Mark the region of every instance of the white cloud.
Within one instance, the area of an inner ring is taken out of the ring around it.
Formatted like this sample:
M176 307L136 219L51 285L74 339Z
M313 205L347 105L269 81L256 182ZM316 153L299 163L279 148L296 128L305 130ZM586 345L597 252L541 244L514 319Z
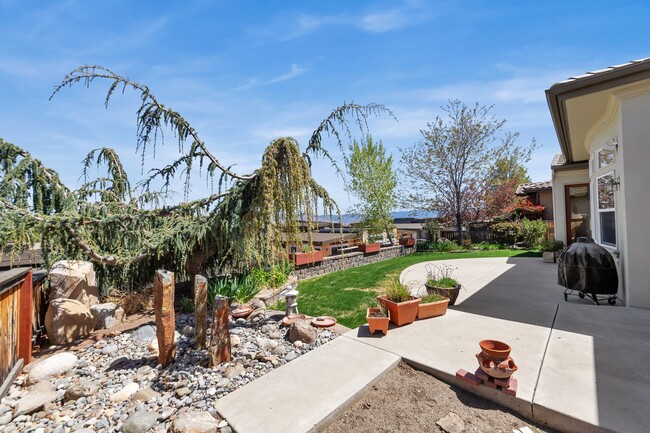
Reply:
M417 21L410 17L403 11L396 9L386 11L370 13L363 16L359 24L359 26L362 30L373 33L381 33L393 30L404 28Z
M248 83L244 85L237 88L237 90L243 90L255 87L265 86L293 79L303 74L307 70L296 64L291 64L291 70L288 72L267 80L261 81L259 79L255 78L250 79Z

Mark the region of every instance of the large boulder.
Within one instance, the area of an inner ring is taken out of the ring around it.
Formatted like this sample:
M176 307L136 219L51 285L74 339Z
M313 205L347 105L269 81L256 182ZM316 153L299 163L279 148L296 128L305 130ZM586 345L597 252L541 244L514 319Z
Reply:
M63 374L73 369L78 359L75 354L67 352L62 352L53 355L30 366L30 368L27 379L29 384L34 384Z
M45 325L48 337L51 343L57 345L70 343L82 337L90 335L94 328L94 320L92 315L86 306L79 301L71 299L55 299L50 302L45 318Z
M96 330L103 329L110 329L122 322L125 318L124 311L118 304L112 303L103 303L90 306L90 311L94 320L94 327Z
M293 343L297 341L307 344L311 344L316 342L317 336L316 330L313 328L307 320L296 320L290 325L289 332L289 341Z
M78 300L88 308L92 305L99 303L99 291L97 286L95 274L92 263L84 261L64 260L54 263L49 273L50 283L50 301L62 298Z

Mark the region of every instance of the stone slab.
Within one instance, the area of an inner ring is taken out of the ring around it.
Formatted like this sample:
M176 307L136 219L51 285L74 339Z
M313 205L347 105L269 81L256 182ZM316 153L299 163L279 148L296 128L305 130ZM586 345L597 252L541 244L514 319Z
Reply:
M360 393L373 384L387 371L399 363L401 357L351 339L340 337L324 345L269 373L220 399L216 405L217 411L237 433L279 432L288 433L299 433L319 431L343 411Z

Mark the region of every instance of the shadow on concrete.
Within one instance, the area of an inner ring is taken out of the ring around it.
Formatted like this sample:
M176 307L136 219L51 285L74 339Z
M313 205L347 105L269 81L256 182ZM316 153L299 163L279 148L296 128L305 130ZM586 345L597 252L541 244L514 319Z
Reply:
M636 308L616 308L623 306L620 301L614 306L603 303L596 305L588 299L572 297L566 302L563 295L564 288L557 284L557 266L534 258L509 258L507 264L514 265L458 304L450 308L469 313L546 327L553 329L545 359L550 374L557 369L560 375L549 384L548 379L544 388L553 388L556 396L566 392L565 398L582 398L579 389L562 379L562 370L566 369L567 378L575 368L572 361L585 361L593 366L593 381L588 381L588 387L594 386L598 418L600 426L616 431L650 431L650 422L644 409L650 401L650 365L647 361L650 351L650 311ZM552 403L559 397L547 396L541 399Z

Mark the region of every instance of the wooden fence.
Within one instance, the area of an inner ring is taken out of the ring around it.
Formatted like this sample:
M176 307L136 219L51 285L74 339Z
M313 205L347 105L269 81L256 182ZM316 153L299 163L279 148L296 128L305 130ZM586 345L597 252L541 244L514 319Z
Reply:
M12 381L21 370L23 365L27 364L31 361L33 314L33 293L31 268L14 268L14 269L0 273L0 399L6 394Z
M473 244L484 242L493 243L498 243L499 241L494 235L490 227L495 223L489 222L468 223L468 229L462 231L462 240L460 239L456 230L454 229L441 229L440 234L441 237L457 242L459 245L464 240L470 239ZM543 220L547 227L546 239L554 239L554 220Z

